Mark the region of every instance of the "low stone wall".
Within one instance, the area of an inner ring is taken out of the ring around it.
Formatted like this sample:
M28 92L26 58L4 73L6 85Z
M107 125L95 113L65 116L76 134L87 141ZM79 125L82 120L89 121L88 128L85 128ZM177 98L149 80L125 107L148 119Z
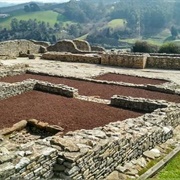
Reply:
M91 46L91 50L95 52L105 52L106 51L105 48L98 46Z
M63 138L56 136L54 136L51 141L51 144L62 148L62 152L58 156L57 162L54 167L54 173L56 178L65 179L103 179L119 165L123 165L124 163L129 161L142 155L146 151L153 148L158 144L162 143L173 136L173 127L177 126L180 122L180 106L169 104L168 107L156 110L152 113L133 119L128 119L122 122L117 122L111 123L103 127L94 128L93 130L81 130L67 133Z
M47 82L30 79L24 81L11 84L7 83L0 85L0 100L3 99L7 98L21 94L25 92L34 90L43 91L47 92L64 96L69 97L74 97L78 95L78 90L74 88L61 84L54 84Z
M90 52L91 51L91 47L87 41L81 40L73 40L73 41L78 49L82 51L88 52L89 51Z
M132 98L118 96L114 96L111 101L111 105L122 108L126 108L130 106L131 110L138 110L151 112L137 118L133 118L122 121L113 122L102 127L98 127L91 130L79 130L65 134L64 136L58 134L46 138L42 140L40 139L25 144L15 145L10 141L6 143L6 139L0 135L0 143L6 144L0 149L3 154L0 160L0 179L12 178L33 179L53 178L68 179L103 179L109 175L118 165L122 165L127 162L142 155L146 151L165 141L173 136L173 128L180 124L180 104L170 103L165 101L147 100L140 98ZM54 93L57 89L53 90L54 84L32 80L26 80L32 83L31 89L37 86L36 88ZM8 85L15 87L13 91L16 92L16 85L21 84L19 83ZM6 146L7 143L11 143L11 151L8 145ZM4 90L4 92L9 91L9 89ZM13 132L10 136L14 137ZM23 85L24 82L20 83Z
M53 166L56 162L57 156L57 150L53 148L46 146L41 145L37 143L33 142L25 144L21 144L21 147L17 144L10 143L9 141L3 140L3 143L7 143L4 147L0 147L1 152L0 159L0 179L22 179L26 180L41 179L48 179L52 177L53 175Z
M167 69L173 69L180 70L180 57L173 57L165 56L167 57L161 56L151 56L147 58L146 68L152 68Z
M74 62L87 63L100 64L101 62L101 56L97 55L89 54L74 54L68 53L52 52L48 52L42 55L42 59L52 60L68 62Z
M53 45L47 47L47 49L48 51L63 52L80 53L86 53L91 52L91 48L88 42L87 41L77 40L62 40Z
M142 69L146 67L147 54L141 55L122 54L121 55L115 54L102 54L101 64L106 65L116 66L132 68L140 68Z
M48 47L47 48L48 51L63 52L79 53L81 52L77 47L75 43L73 41L69 40L63 40L61 41L60 41L55 44Z
M10 84L6 83L6 84L0 86L0 100L3 99L18 95L28 91L32 91L34 89L35 83L34 81L26 80L27 81L17 82L19 83Z
M128 96L114 95L111 99L111 105L117 107L125 108L126 109L142 111L150 113L159 108L164 108L168 106L168 102L161 100L156 100L141 98L135 98Z
M20 56L22 54L26 55L27 54L35 54L39 53L39 50L41 46L33 43L33 42L26 40L11 40L13 41L8 41L0 42L0 58L7 59L15 58Z
M28 66L29 65L23 64L14 64L16 65L6 66L4 65L0 66L0 78L3 77L9 76L13 76L23 74L25 74L27 70Z
M74 97L78 95L78 90L74 88L61 84L57 85L47 82L41 81L36 81L36 83L34 89L37 90L43 91L55 94L57 94L68 97Z

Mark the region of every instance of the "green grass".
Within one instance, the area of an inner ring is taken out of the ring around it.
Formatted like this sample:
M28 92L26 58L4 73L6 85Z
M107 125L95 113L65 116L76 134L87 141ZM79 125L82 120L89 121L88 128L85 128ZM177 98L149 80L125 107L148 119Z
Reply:
M126 21L123 19L115 19L111 20L110 23L109 21L107 26L113 29L116 29L121 28L121 29L125 28L125 25ZM124 22L125 22L125 23L124 23Z
M79 40L86 40L86 39L88 35L89 34L86 34L77 38Z
M30 19L34 20L35 18L38 21L43 21L47 23L48 21L50 25L50 26L54 26L54 25L57 21L57 19L58 13L50 10L49 11L45 11L31 12L27 12L21 11L13 13L9 18L4 19L0 21L0 26L4 28L10 28L10 24L12 19L15 18L19 20L26 20L26 21Z
M171 34L169 30L167 29L165 29L159 33L155 36L148 37L144 38L140 39L142 38L127 39L121 39L118 41L122 42L126 42L130 44L134 44L135 42L139 40L142 41L147 41L147 42L155 45L160 46L164 43L165 39L167 39L167 37L171 36Z
M153 178L150 179L152 180L180 180L180 153L178 153L163 169Z

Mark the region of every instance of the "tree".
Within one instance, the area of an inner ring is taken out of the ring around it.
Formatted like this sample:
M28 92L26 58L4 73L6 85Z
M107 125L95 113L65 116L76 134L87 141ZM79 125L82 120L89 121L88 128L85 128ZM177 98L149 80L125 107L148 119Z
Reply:
M31 10L29 6L30 5L25 5L24 8L25 13L26 12L30 12Z
M173 25L171 28L171 34L175 39L178 35L178 31Z
M30 3L30 7L31 11L40 11L40 7L35 3Z

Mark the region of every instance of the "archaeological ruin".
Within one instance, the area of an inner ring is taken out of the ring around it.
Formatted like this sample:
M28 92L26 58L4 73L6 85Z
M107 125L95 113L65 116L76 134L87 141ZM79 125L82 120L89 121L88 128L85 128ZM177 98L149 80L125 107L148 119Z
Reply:
M179 144L178 140L172 140L180 126L180 72L180 56L162 54L141 54L110 52L100 48L91 48L88 42L75 40L64 40L48 47L49 43L23 40L17 40L0 43L0 165L0 179L66 179L83 180L88 179L92 180L99 179L127 179L139 177L138 171L144 167L150 160L158 157L165 152L161 151L167 142ZM165 73L162 69L168 69Z

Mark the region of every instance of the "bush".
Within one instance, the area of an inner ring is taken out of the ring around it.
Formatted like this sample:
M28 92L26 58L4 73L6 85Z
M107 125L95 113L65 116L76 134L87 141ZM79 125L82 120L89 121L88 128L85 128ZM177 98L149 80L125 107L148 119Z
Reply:
M172 42L168 42L170 43L166 43L161 46L159 50L159 53L163 53L174 54L180 54L180 45L178 45Z
M133 52L137 52L150 53L154 53L158 52L158 46L156 45L151 44L145 41L136 41L134 46L133 47Z

